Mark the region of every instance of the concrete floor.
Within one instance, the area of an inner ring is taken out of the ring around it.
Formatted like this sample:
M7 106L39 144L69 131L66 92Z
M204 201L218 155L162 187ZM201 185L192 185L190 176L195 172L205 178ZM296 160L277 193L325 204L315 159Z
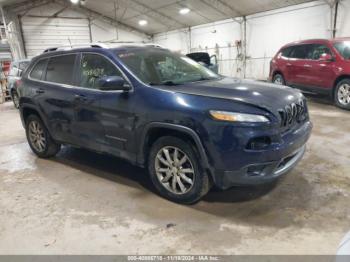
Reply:
M55 158L48 160L39 159L29 150L18 113L10 102L0 106L0 254L193 254L334 254L341 239L350 228L350 112L340 110L322 100L311 99L309 106L314 128L307 152L301 163L284 179L275 186L234 189L223 192L211 192L204 200L193 206L182 206L167 201L154 194L146 173L143 169L134 167L123 161L110 157L67 147Z

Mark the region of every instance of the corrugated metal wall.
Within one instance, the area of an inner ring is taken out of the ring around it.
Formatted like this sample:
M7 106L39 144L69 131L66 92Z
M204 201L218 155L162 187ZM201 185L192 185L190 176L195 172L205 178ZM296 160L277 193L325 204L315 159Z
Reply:
M23 17L21 20L24 42L27 55L30 58L43 52L44 49L51 47L73 44L86 43L90 42L89 23L87 19L56 18L27 17Z

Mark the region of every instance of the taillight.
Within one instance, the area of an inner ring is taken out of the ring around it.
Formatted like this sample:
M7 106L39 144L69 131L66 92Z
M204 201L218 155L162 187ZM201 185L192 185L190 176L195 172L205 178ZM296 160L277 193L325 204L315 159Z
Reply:
M19 80L16 80L16 86L18 87L22 84L22 80L21 79L17 79Z

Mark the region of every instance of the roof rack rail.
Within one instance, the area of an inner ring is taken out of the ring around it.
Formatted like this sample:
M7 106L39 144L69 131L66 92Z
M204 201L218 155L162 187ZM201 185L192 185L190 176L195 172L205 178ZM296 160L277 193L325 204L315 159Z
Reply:
M112 47L116 45L136 45L151 46L160 48L164 48L164 47L158 44L150 42L142 41L127 41L111 40L113 41L100 42L109 45Z
M163 46L153 43L136 42L128 41L116 41L118 42L113 42L99 43L101 42L96 43L78 44L74 44L48 48L43 51L43 53L45 53L57 51L62 51L69 50L77 48L90 48L88 47L97 48L111 48L122 45L135 45L133 44L139 45L155 47L160 48L164 48Z
M108 46L102 43L89 43L87 44L74 44L61 46L57 47L53 47L45 49L43 52L44 53L46 53L56 51L61 51L68 50L76 48L86 48L90 47L95 48L108 48Z

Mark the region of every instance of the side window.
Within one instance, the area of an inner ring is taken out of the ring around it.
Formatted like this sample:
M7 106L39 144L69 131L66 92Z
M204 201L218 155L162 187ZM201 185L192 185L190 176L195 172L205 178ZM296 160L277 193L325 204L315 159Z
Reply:
M314 44L311 50L309 57L309 59L318 60L319 60L322 54L332 54L330 50L327 46L320 44Z
M44 72L45 72L46 67L48 59L43 59L36 63L36 64L32 70L30 74L30 76L32 79L41 80Z
M309 53L312 47L312 45L308 44L306 45L302 45L294 46L292 52L291 50L290 56L291 58L304 59L309 59Z
M288 47L284 48L281 52L281 56L286 57L284 58L289 58L292 50L292 47Z
M73 77L74 65L76 57L75 53L74 55L66 55L51 57L49 60L46 72L46 81L63 84L69 84L69 85L73 83Z
M81 65L81 69L80 82L79 86L94 89L100 89L99 83L100 77L113 76L118 76L123 77L121 72L117 68L115 65L106 58L100 55L96 54L89 54L87 53L82 55Z

